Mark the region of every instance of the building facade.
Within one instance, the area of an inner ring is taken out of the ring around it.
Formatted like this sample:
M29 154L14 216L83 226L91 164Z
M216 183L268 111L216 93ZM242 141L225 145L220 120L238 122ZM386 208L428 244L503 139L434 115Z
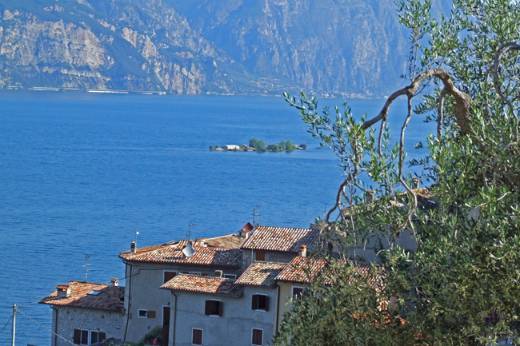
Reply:
M57 290L39 303L50 305L52 309L52 323L51 346L66 346L72 343L78 345L95 345L107 340L120 341L122 337L124 316L123 300L124 294L124 288L100 284L76 281L72 281L67 284L57 286Z

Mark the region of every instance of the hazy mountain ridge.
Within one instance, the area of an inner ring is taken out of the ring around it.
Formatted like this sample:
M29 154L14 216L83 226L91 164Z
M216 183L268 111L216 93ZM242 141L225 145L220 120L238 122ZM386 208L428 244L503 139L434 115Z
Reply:
M222 94L260 94L302 89L319 93L367 96L385 94L400 83L399 76L404 70L407 51L406 35L397 22L393 0L246 0L103 0L25 1L0 0L0 88L50 87L80 89L120 89L138 91L153 90L179 94L217 93Z

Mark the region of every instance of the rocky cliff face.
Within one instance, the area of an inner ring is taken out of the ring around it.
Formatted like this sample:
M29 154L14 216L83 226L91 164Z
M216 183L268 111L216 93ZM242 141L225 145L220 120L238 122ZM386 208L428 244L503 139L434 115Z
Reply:
M0 0L0 88L50 87L80 89L120 89L136 91L153 90L179 94L218 93L244 94L279 93L284 90L304 90L322 93L367 96L385 94L399 83L399 75L403 72L407 48L406 34L397 23L393 0L275 0L138 0Z

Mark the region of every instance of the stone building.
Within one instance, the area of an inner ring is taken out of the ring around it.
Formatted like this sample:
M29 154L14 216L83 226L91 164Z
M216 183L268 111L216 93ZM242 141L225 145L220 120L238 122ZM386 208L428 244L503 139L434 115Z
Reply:
M72 281L67 284L59 285L55 291L40 301L40 303L50 305L52 309L52 327L51 346L67 346L73 343L77 345L95 345L109 339L116 340L121 340L123 328L124 312L124 288L117 286L115 281L112 285L99 284L77 281Z

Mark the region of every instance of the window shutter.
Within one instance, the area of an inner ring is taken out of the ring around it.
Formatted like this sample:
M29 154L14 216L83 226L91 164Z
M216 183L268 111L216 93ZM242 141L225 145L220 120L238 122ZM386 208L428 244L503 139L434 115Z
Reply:
M148 310L147 313L147 318L152 319L156 318L156 311L154 310Z
M219 302L218 307L219 316L222 316L223 314L223 302Z
M74 344L75 344L79 345L81 342L81 330L77 329L74 329L73 340Z
M257 295L253 295L252 298L252 310L257 310L259 306L259 301L258 301L259 296Z
M265 311L269 311L269 298L268 296L264 296L265 302Z
M88 345L88 336L89 332L86 330L81 330L81 344Z

